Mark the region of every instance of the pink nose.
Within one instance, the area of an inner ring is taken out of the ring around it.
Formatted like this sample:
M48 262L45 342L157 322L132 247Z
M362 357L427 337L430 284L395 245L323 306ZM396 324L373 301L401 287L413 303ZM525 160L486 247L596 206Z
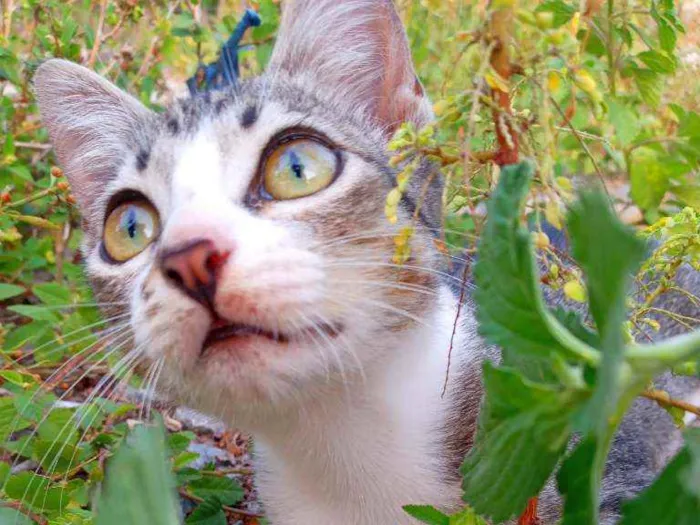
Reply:
M169 281L186 294L209 308L213 307L214 298L219 270L229 257L230 252L219 252L211 240L205 239L198 239L181 246L164 250L160 255L160 264L163 274Z

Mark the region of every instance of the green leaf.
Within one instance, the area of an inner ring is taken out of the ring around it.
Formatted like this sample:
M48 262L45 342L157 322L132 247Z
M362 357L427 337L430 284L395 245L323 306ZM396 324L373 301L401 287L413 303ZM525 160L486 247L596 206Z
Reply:
M484 382L486 398L477 433L475 444L467 456L462 467L464 499L478 514L490 517L497 522L505 521L523 510L529 499L539 493L564 451L569 439L571 416L581 399L574 395L546 385L538 384L527 380L513 370L496 368L487 362L484 366Z
M34 286L32 290L33 292L44 304L52 306L65 306L72 303L70 290L66 287L57 283L43 283Z
M186 525L226 525L227 521L226 516L221 507L221 504L216 500L206 500L198 505L193 512L189 515L185 521Z
M35 321L22 325L9 332L5 337L4 350L10 352L30 343L35 344L43 337L50 332L52 324L46 321Z
M621 102L615 99L611 99L607 101L608 111L608 115L611 123L615 130L614 137L618 140L621 145L625 146L629 144L636 138L640 131L642 126L640 120L632 109L626 106Z
M677 197L687 205L699 210L700 210L700 185L696 184L684 184L671 187L671 190Z
M591 314L597 326L603 357L603 363L599 370L594 394L583 413L578 419L582 431L595 429L600 439L607 433L610 424L609 420L617 406L619 394L620 368L623 362L625 307L627 289L645 254L645 244L627 227L621 223L602 192L589 192L582 194L569 213L568 226L572 241L572 254L585 273Z
M25 506L32 509L42 511L58 511L62 509L69 503L68 498L64 498L64 492L62 488L53 486L50 479L36 474L32 472L24 472L11 476L4 487L5 494L12 499L22 501Z
M450 525L450 518L446 515L433 507L428 505L407 505L403 507L404 511L414 518L415 518L423 523L430 525Z
M12 508L2 506L3 503L0 499L0 523L4 524L25 525L35 525L35 523L25 515L18 511Z
M21 286L14 285L2 283L0 283L0 300L4 300L10 298L23 294L25 292L25 288Z
M663 85L663 77L656 72L649 69L641 68L633 68L631 72L643 101L655 109L660 104Z
M574 15L577 12L577 8L568 3L566 3L561 0L547 0L540 3L535 10L536 13L541 12L549 12L553 13L554 17L551 25L556 28L568 22Z
M15 305L7 308L9 310L37 321L46 321L57 322L60 317L58 313L45 307L33 305Z
M449 517L449 525L488 525L486 521L480 517L470 508L466 508L458 513Z
M623 506L623 517L619 525L697 525L700 514L700 428L688 429L685 433L686 445L668 465L654 483L634 500Z
M652 210L658 208L659 204L670 187L670 176L659 159L657 152L649 148L643 147L635 150L631 156L630 162L631 186L631 195L635 203L645 210Z
M173 489L174 479L168 467L162 428L138 425L108 463L106 477L97 508L96 525L118 525L144 523L151 525L175 525L179 524L178 513L178 506Z
M635 55L650 69L656 73L671 74L675 73L677 65L676 60L672 57L660 52L652 50L648 50Z
M564 509L562 525L598 525L598 494L600 489L598 480L591 467L594 463L598 448L596 441L592 437L578 445L574 451L564 462L557 475L558 488L564 500Z
M516 366L530 377L539 379L548 375L546 361L555 353L567 358L573 355L584 356L589 359L595 359L593 350L573 336L546 307L543 299L529 231L519 225L522 204L527 194L532 175L532 167L526 163L504 167L495 194L488 204L488 219L479 246L479 256L474 270L476 286L474 296L478 306L476 313L480 334L491 343L503 348L505 364Z
M191 481L188 486L190 491L195 495L203 499L210 499L215 498L220 501L223 505L233 505L239 502L243 499L244 493L242 488L238 482L230 478L219 476L205 476L201 478Z

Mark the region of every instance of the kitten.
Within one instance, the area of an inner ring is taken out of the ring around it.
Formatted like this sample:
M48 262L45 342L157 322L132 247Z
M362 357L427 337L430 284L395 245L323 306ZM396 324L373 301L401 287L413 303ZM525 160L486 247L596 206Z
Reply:
M470 444L481 398L480 371L483 359L497 359L497 351L479 340L470 304L462 312L453 351L451 380L442 396L457 305L453 278L444 273L432 236L440 226L442 184L426 166L415 174L392 227L383 216L385 197L396 183L384 149L393 132L406 120L420 127L432 120L431 106L415 75L403 28L391 0L296 0L285 4L277 44L265 74L227 91L181 101L159 116L96 74L64 60L49 60L36 71L35 84L42 117L83 213L85 265L99 301L126 304L108 313L129 313L134 345L161 368L158 390L255 436L260 494L272 524L413 524L401 506L427 502L449 511L460 507L460 487L457 468ZM408 263L393 265L394 236L412 217L420 200L419 219ZM546 524L557 518L558 500L549 489L541 500ZM615 482L610 494L618 502L627 485Z

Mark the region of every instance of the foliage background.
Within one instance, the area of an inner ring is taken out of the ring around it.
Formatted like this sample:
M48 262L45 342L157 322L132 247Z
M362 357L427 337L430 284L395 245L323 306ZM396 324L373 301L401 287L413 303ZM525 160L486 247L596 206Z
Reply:
M700 152L700 86L696 81L700 64L700 8L696 1L646 0L587 1L533 0L484 2L400 0L399 5L408 30L418 73L435 103L438 126L424 131L407 129L393 142L397 164L418 152L438 160L450 182L445 199L447 214L442 247L446 252L472 243L482 232L486 201L498 180L500 170L488 157L499 145L498 126L516 130L521 154L533 159L539 168L528 206L529 215L561 227L563 212L577 185L601 178L623 221L641 228L654 224L649 234L663 233L667 240L642 270L649 278L646 298L632 305L628 336L636 337L657 324L651 299L672 289L672 276L682 261L698 264L700 257L700 183L697 176ZM184 92L184 83L199 62L212 60L246 7L258 9L265 23L248 34L240 59L246 76L262 70L273 46L279 11L278 1L225 1L3 0L0 33L0 395L0 483L7 508L0 508L0 522L17 512L39 523L92 523L89 505L104 474L104 461L137 419L150 409L134 392L147 384L118 360L126 341L109 329L94 306L80 269L80 221L68 185L57 168L37 113L31 87L32 72L43 59L58 56L88 65L157 110ZM183 430L171 407L156 407L171 431L168 442L189 524L258 521L243 438L236 434ZM542 281L581 302L587 294L581 275L536 227L535 242L548 271ZM505 7L513 14L508 58L518 69L507 79L489 59L495 49L493 12ZM238 458L233 466L201 459L191 444L216 446ZM396 240L398 258L409 248L409 230ZM508 92L513 110L499 107L494 93ZM391 220L397 196L387 196L387 217ZM698 320L676 318L677 322L692 329Z

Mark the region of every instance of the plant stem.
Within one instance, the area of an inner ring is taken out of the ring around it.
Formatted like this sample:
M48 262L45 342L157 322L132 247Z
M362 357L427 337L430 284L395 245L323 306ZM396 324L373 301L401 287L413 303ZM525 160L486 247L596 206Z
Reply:
M684 401L671 398L667 392L655 389L653 390L648 390L642 393L641 396L652 400L661 405L668 407L678 408L687 412L700 416L700 407Z
M691 333L681 335L653 345L635 345L628 347L625 353L626 359L634 366L644 370L656 370L660 371L669 366L688 360L696 356L700 355L700 331L696 331Z
M616 96L616 70L614 48L614 43L615 43L613 22L614 16L614 0L607 0L607 40L608 38L607 46L607 50L609 73L608 71L610 88L612 96Z

